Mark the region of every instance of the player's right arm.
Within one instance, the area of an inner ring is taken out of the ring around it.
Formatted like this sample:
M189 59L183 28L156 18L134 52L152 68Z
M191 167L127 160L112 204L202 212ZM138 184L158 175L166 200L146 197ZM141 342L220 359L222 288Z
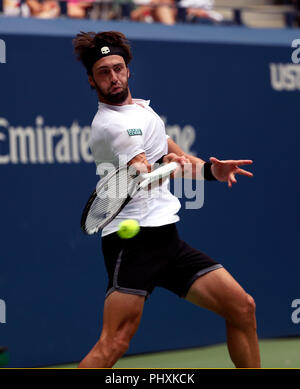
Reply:
M128 163L128 165L132 166L139 172L145 173L151 171L151 166L147 160L145 152L141 153L132 158Z

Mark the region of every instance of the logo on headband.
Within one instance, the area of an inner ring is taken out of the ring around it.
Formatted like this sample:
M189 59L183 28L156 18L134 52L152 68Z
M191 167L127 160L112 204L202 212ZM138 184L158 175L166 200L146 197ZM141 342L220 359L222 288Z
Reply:
M105 46L101 48L101 52L102 54L106 54L110 53L110 51L109 47Z

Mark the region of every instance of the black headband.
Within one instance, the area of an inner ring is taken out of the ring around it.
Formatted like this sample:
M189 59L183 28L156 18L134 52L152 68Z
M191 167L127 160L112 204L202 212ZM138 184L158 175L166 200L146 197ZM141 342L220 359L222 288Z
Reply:
M96 62L102 58L106 57L110 55L118 55L123 57L126 64L127 66L128 55L123 48L115 46L105 45L101 46L103 47L98 47L98 46L93 49L93 55L91 55L86 66L89 74L90 73L92 72L92 68L95 62Z

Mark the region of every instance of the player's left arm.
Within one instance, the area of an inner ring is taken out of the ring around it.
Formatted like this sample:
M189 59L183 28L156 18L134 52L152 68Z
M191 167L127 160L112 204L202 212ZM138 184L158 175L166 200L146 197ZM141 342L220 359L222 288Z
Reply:
M180 157L183 162L181 165L184 170L184 174L185 178L190 178L194 179L198 178L199 172L201 172L205 161L197 157L190 155L186 153L170 138L168 138L168 154L164 158L164 162L168 163L173 161L178 162L175 157ZM183 165L190 164L189 168Z
M254 163L252 160L219 160L214 157L210 157L211 167L211 173L218 181L223 182L227 182L229 187L232 187L232 184L237 182L235 175L238 174L250 177L254 176L252 173L238 167ZM174 159L176 162L176 157L184 158L188 161L186 162L191 164L191 169L186 169L191 171L191 175L193 179L199 179L199 171L203 171L203 167L206 161L191 155L187 154L170 138L168 138L168 154L164 158L164 162L172 162Z

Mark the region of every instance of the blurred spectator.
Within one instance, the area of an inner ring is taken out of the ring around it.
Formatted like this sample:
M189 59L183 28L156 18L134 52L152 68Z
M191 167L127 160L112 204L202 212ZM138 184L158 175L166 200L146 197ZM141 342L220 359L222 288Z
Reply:
M153 17L156 22L158 22L169 25L174 25L176 22L177 9L173 6L175 6L174 0L152 0L152 4L154 5L153 12Z
M60 7L58 2L54 0L41 0L43 1L35 0L26 0L26 4L28 5L30 12L30 16L38 18L46 18L44 19L51 18L49 19L59 17L60 13Z
M30 16L30 12L28 6L24 3L22 3L22 5L20 0L4 0L3 3L3 11L4 15L9 16L18 16L22 15L22 16L26 17Z
M94 0L88 0L84 1L78 0L66 0L67 2L67 15L71 18L83 18L87 17L87 13L93 6Z
M87 16L91 19L100 19L104 20L121 19L122 15L121 8L121 3L126 2L126 3L130 1L131 0L102 0L100 1L90 0L90 8L88 8L87 12Z
M300 0L293 0L293 4L295 5L295 9L297 13L295 19L295 20L297 27L300 27Z
M178 2L178 6L186 9L186 17L187 21L197 21L220 22L223 20L223 16L217 12L213 10L214 0L181 0Z
M3 9L4 15L13 16L18 16L20 13L20 5L19 1L15 0L4 0L3 5Z
M176 19L177 11L175 7L175 3L174 0L135 0L134 4L139 6L131 12L131 19L135 21L150 22L157 22L169 25L173 25L176 23Z
M153 9L150 4L152 0L135 0L133 4L136 6L131 12L130 16L133 21L141 22L145 22L152 23L154 20L152 14Z
M214 0L176 0L165 0L135 0L135 4L139 6L131 12L131 20L149 22L158 22L169 25L174 25L179 17L179 21L197 21L220 22L223 20L222 15L213 10ZM185 10L185 17L179 16L183 13L178 14L177 6L181 9Z

